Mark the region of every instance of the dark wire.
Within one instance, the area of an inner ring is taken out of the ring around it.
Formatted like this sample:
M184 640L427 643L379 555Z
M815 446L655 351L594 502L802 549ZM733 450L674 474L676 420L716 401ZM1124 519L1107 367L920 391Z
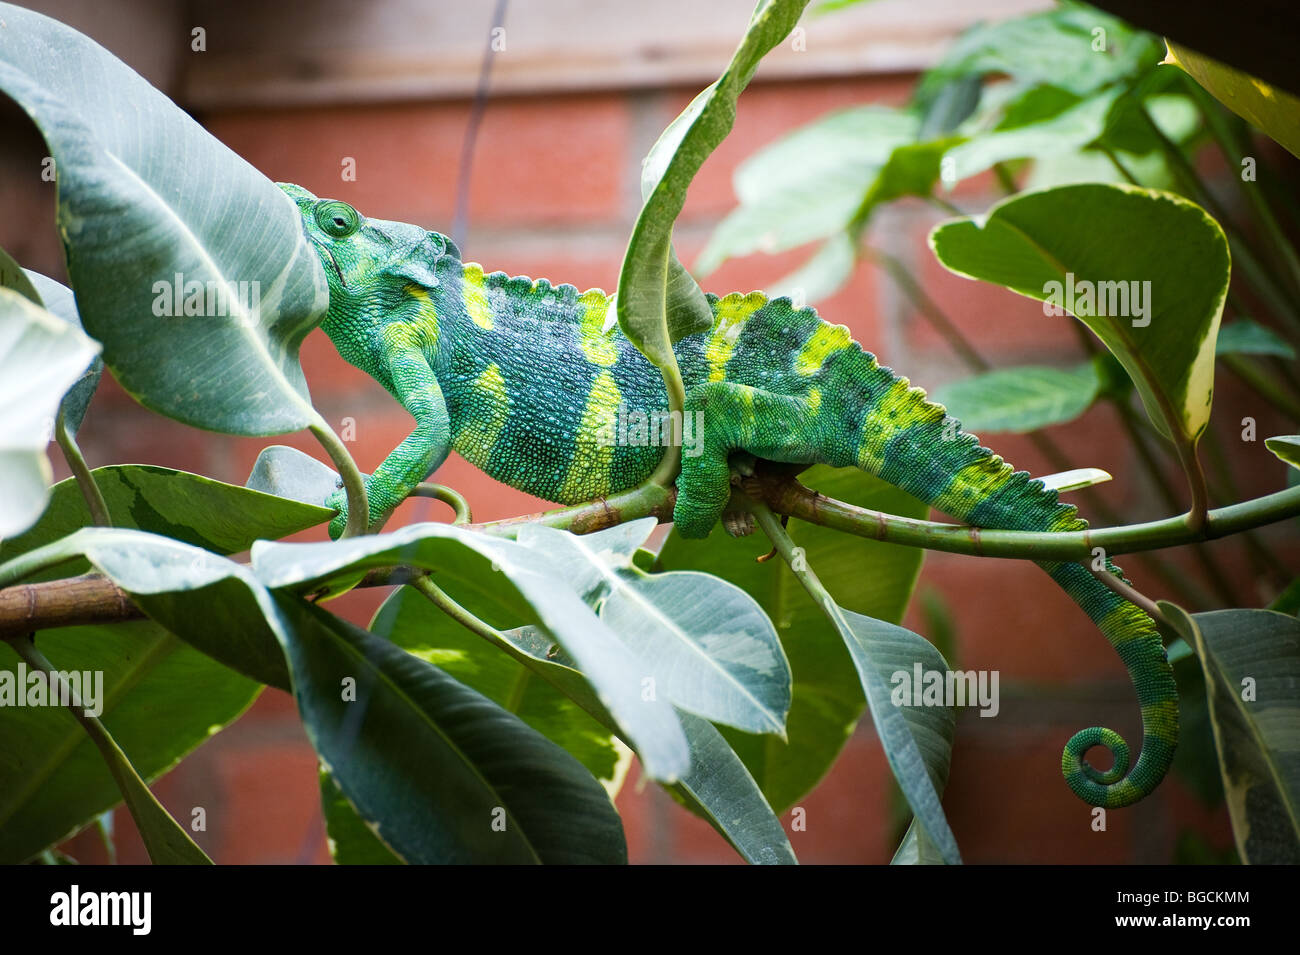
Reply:
M480 125L487 106L494 56L493 43L499 30L503 27L509 0L497 0L481 63L476 91L460 153L456 192L455 208L451 233L452 240L464 251L466 244L468 221L468 201L473 159Z

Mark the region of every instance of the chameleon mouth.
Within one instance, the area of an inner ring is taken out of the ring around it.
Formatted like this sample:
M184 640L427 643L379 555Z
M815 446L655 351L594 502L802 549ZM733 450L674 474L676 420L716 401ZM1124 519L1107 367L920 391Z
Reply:
M340 281L344 288L348 288L342 272L330 249L325 245L317 241L313 240L325 253L328 257L338 276Z

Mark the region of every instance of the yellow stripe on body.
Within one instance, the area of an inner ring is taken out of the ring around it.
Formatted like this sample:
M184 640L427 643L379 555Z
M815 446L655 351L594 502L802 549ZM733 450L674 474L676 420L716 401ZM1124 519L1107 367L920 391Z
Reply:
M494 326L482 266L477 263L466 263L463 268L463 298L468 315L475 324L484 330L491 331Z
M929 409L922 414L924 393L920 388L912 388L907 378L897 378L881 398L871 406L861 438L857 458L857 467L877 475L884 465L884 457L889 441L897 434L927 420L940 421L946 412L938 405L928 405Z
M574 447L574 454L556 501L563 504L579 503L608 493L612 484L611 470L614 457L617 416L622 394L611 372L603 371L596 378L588 395Z
M510 412L510 402L504 379L498 366L493 362L475 380L472 387L484 397L481 409L487 413L468 417L455 439L454 446L458 453L477 468L484 469L508 420ZM480 412L480 407L476 406L473 411Z
M853 344L852 336L846 326L835 324L821 323L796 355L794 365L796 373L806 376L813 374L820 370L829 356Z
M578 299L583 309L579 330L579 343L584 354L593 364L603 367L612 367L618 360L618 349L612 335L606 334L603 330L611 299L598 289L591 289L581 294Z
M752 292L746 295L733 293L719 300L715 306L716 323L704 348L704 355L709 367L709 382L719 382L726 380L725 368L734 351L736 343L745 324L752 314L767 303L767 297L761 292Z

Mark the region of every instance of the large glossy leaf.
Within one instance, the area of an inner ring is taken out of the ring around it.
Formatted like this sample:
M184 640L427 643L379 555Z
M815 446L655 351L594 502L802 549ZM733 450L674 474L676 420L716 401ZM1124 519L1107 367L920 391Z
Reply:
M1177 65L1228 108L1267 134L1294 155L1300 156L1300 99L1291 93L1172 41L1166 40L1168 51L1166 62Z
M627 770L626 748L617 742L614 733L529 667L459 624L410 587L402 587L390 595L371 620L369 630L442 670L464 685L484 695L573 755L614 797ZM461 604L477 617L492 610L479 596Z
M184 471L145 465L110 465L92 471L117 527L149 531L220 554L233 554L248 549L256 538L281 538L324 522L334 513L332 509L314 506L225 483ZM91 523L87 508L74 479L67 479L54 486L49 503L39 522L26 532L0 543L0 562L56 540ZM68 568L61 568L57 575L66 576Z
M1072 420L1088 409L1098 394L1099 382L1092 363L1084 363L1073 369L1031 366L1000 369L966 378L936 390L931 396L932 400L944 406L968 430L978 433L1014 432L1023 433Z
M124 387L149 407L196 426L242 434L268 434L300 429L315 420L296 353L303 338L321 317L328 300L324 275L305 238L294 204L273 184L102 47L62 23L6 3L0 7L0 88L27 110L46 139L58 173L58 223L85 329L104 344L104 359Z
M783 734L790 701L790 669L774 627L758 603L743 590L716 577L695 572L673 572L649 575L632 565L633 554L657 522L652 517L582 536L538 525L520 527L518 543L536 551L584 602L597 607L600 617L641 661L655 682L655 688L677 706L711 720L753 732Z
M319 776L322 807L330 852L336 863L343 865L402 865L406 862L391 850L364 821L344 795L328 771L321 769Z
M252 549L253 570L267 587L307 591L355 579L357 572L402 563L435 571L470 567L486 581L508 593L511 600L528 607L546 633L575 659L653 778L674 781L688 769L689 757L685 738L671 705L662 697L648 698L642 691L647 668L590 609L556 576L545 558L523 545L446 525L420 523L389 533L327 544L289 544L258 542Z
M0 497L0 539L24 531L39 517L47 502L53 472L45 451L52 437L56 413L63 398L97 353L98 346L73 326L57 318L10 288L0 288L0 406L6 410L0 423L0 485L5 491Z
M217 731L237 718L257 697L261 686L221 665L147 620L109 626L64 628L37 632L36 645L57 670L103 672L103 710L99 717L145 781L158 778ZM94 744L69 713L59 708L0 707L0 863L18 863L63 840L121 801L121 795ZM0 643L0 670L15 671L19 660L8 646Z
M1091 328L1129 373L1155 426L1177 443L1193 443L1208 423L1213 386L1214 348L1229 277L1229 252L1221 227L1198 206L1171 194L1111 184L1081 184L1016 196L995 206L985 218L954 220L937 226L930 235L931 248L948 269L962 275L1003 285L1020 294L1064 307Z
M1300 620L1268 610L1228 610L1190 615L1175 605L1162 601L1160 607L1183 637L1194 646L1207 680L1206 692L1226 798L1238 850L1243 862L1259 864L1295 864L1300 861L1300 753L1296 728L1300 721Z
M789 34L809 0L760 0L738 49L720 78L700 93L664 133L649 160L649 167L643 177L643 194L648 193L629 242L618 283L617 311L620 325L627 336L660 368L676 368L668 324L668 285L673 225L684 204L688 185L705 160L729 132L734 122L737 99L755 72L762 57Z
M133 603L162 626L220 662L261 682L288 690L287 672L275 630L277 619L268 594L244 566L171 538L129 529L87 527L0 564L0 587L34 577L32 571L55 567L63 569L83 559L127 593Z
M812 789L828 771L863 713L864 697L850 657L837 633L782 561L755 562L770 546L760 533L734 540L719 527L704 541L688 541L670 533L659 555L658 570L697 570L718 575L745 589L760 603L777 628L791 665L794 689L787 724L788 740L742 733L724 727L722 731L778 813L786 810ZM919 550L885 545L792 520L787 530L839 604L880 619L898 622L906 609L924 555ZM825 494L862 506L911 517L924 517L928 509L906 493L855 470L816 467L800 479Z
M484 659L486 653L517 662L535 675L525 685L528 693L549 700L539 684L553 686L565 703L555 705L555 713L567 714L570 701L610 732L619 733L619 727L580 672L574 669L563 650L535 628L527 626L498 631L495 651L475 635L466 646L453 633L460 628L423 598L405 589L394 594L376 616L372 629L380 635L391 631L396 642L411 649L428 645L426 658L445 667L455 665L465 681L482 690L474 681L478 667L493 673L503 672L504 666ZM690 747L690 768L680 781L668 787L675 797L706 818L748 862L792 864L795 860L784 831L748 771L710 722L681 711L677 712ZM532 709L519 715L574 754L600 779L610 768L606 737L587 736L592 724L581 716L560 726L555 721L534 722ZM440 585L456 594L459 603L485 621L504 611L497 593L488 589L470 573L446 570L437 574ZM335 803L336 823L356 852L367 852L366 840L346 835L352 831ZM464 658L431 647L451 641L451 646L464 646ZM512 672L511 689L520 685L520 673ZM617 763L612 770L621 777Z
M573 757L513 715L429 663L290 594L276 595L286 621L287 649L300 713L314 747L345 797L394 853L411 863L615 863L627 861L621 822L605 790Z
M910 682L918 663L923 671L947 675L948 667L940 654L923 639L899 626L848 611L828 601L824 610L838 629L854 661L881 744L898 783L915 816L916 828L911 837L917 845L918 861L924 861L932 848L947 865L961 862L958 848L938 799L946 783L955 727L955 714L950 706L897 704L895 694L919 700L922 692ZM894 682L898 674L906 675L908 683ZM898 693L910 685L912 694Z

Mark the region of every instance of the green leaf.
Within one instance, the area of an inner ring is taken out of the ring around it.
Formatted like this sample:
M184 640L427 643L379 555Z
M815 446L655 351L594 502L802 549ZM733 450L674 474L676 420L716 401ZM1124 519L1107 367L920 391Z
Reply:
M920 124L915 114L872 105L833 112L797 130L748 158L737 169L733 183L740 205L721 222L695 264L698 273L709 274L726 259L758 252L779 252L831 236L845 229L895 149L913 142Z
M862 231L872 212L878 205L907 196L929 196L941 175L943 158L965 141L965 136L950 136L926 142L910 143L896 147L873 182L851 224L851 231Z
M81 425L89 403L98 385L104 369L103 360L97 355L64 397L60 409L69 433L75 436ZM48 277L28 270L24 270L29 283L39 295L38 304L42 304L51 313L81 330L81 324L72 290Z
M1100 469L1094 468L1081 468L1043 476L1039 479L1045 488L1056 491L1061 494L1107 482L1113 479L1112 475Z
M895 703L895 697L911 700L920 698L921 690L912 685L914 666L919 664L924 672L935 672L945 680L948 668L941 655L922 638L901 627L840 608L828 599L823 609L839 631L854 661L880 741L895 777L916 818L917 826L918 858L924 858L931 846L946 864L960 864L960 854L938 798L946 784L956 716L948 705L921 706ZM900 673L908 682L898 680Z
M709 821L746 860L755 864L796 864L796 858L782 827L752 775L721 733L705 719L683 712L679 714L690 746L691 768L687 775L669 790Z
M1129 373L1156 428L1179 444L1192 445L1208 423L1213 385L1214 347L1229 277L1228 247L1220 226L1199 207L1172 194L1116 185L1082 184L1016 196L997 205L981 220L966 218L940 224L930 233L930 246L938 258L952 272L1006 286L1017 293L1065 308L1091 328Z
M256 460L245 485L249 489L320 508L340 485L339 475L328 466L307 454L291 447L277 445L264 448Z
M1240 319L1223 325L1220 329L1216 346L1216 355L1233 354L1248 354L1271 355L1291 360L1296 359L1296 352L1293 346L1271 329L1247 319Z
M969 75L955 78L943 84L936 95L931 97L923 112L917 139L921 142L928 142L951 133L976 112L982 97L982 82L979 76Z
M131 814L153 864L211 865L211 860L197 845L154 796L117 743L99 720L91 717L81 724L97 747ZM19 655L37 660L40 669L50 672L53 668L33 647ZM78 694L72 702L76 708L87 701ZM52 680L61 682L56 670Z
M582 536L538 525L521 526L518 543L535 551L576 594L598 609L600 618L644 664L644 670L656 689L679 707L706 718L752 732L783 734L790 701L790 669L775 629L758 603L741 589L711 575L692 572L644 573L632 564L632 555L656 524L652 517Z
M676 368L667 313L667 289L673 225L684 204L687 188L700 166L729 132L734 122L737 98L748 83L763 56L783 40L793 28L808 0L760 0L740 45L720 79L702 91L664 133L649 157L643 176L643 194L647 196L629 242L618 283L617 311L619 323L627 337L659 368Z
M111 625L38 631L35 643L57 670L102 673L102 720L141 777L152 782L218 730L238 718L257 697L261 686L217 663L148 620ZM123 798L94 744L69 713L60 708L0 706L0 863L19 863L72 835ZM0 672L16 673L18 659L9 646L0 643Z
M48 499L52 468L45 452L53 433L55 416L66 392L75 384L98 350L98 345L76 329L9 288L0 288L0 407L6 409L0 428L0 485L5 491L0 497L0 540L26 530L40 515Z
M1295 864L1300 861L1300 755L1296 727L1300 720L1300 620L1267 610L1228 610L1190 615L1175 605L1161 600L1160 607L1181 635L1194 645L1207 681L1207 696L1228 808L1241 861L1250 864Z
M11 289L32 303L41 306L45 304L34 286L29 273L24 269L4 250L0 248L0 288Z
M565 652L532 626L499 631L493 645L502 652L494 654L478 636L459 637L460 627L406 587L390 597L373 621L372 630L381 635L391 631L395 642L454 673L483 693L484 687L475 681L480 667L486 675L509 673L510 692L520 685L520 670L507 670L511 658L537 676L524 684L527 694L520 703L539 698L544 705L519 710L519 715L554 741L564 746L612 790L626 768L608 747L608 734L593 732L589 717L615 734L621 731L581 673L568 664ZM755 863L793 863L795 859L784 832L746 768L714 728L706 720L677 711L690 748L690 769L669 791L709 821L747 861ZM455 592L461 605L485 621L498 609L491 596L463 572L445 571L438 574L440 585ZM459 646L468 639L463 655L434 647ZM560 694L552 708L546 688L551 687ZM587 714L569 717L570 701ZM499 686L507 683L505 677L496 677Z
M942 405L969 430L979 433L1013 432L1024 433L1073 420L1085 412L1096 398L1099 384L1093 365L1089 361L1072 369L1032 366L1000 369L966 378L936 390L930 399Z
M1297 578L1287 585L1279 595L1273 600L1268 609L1294 616L1300 612L1300 578Z
M1121 90L1113 87L1081 101L1051 116L1011 115L999 127L953 147L947 151L945 158L951 160L954 179L966 179L990 168L998 162L1014 159L1047 157L1076 150L1097 139L1105 129L1108 115ZM1027 95L1037 98L1046 95L1047 91L1041 88L1032 90Z
M971 75L1005 74L1028 85L1054 84L1082 97L1111 84L1131 79L1153 67L1160 58L1159 44L1153 36L1135 31L1119 20L1090 7L1066 7L998 22L977 24L968 30L947 50L939 64L927 71L917 89L917 100L926 104L955 78Z
M1288 92L1172 41L1166 39L1168 52L1165 62L1178 66L1228 108L1264 132L1294 155L1300 156L1300 99Z
M782 813L809 792L825 776L862 715L865 698L842 640L782 561L755 562L770 546L760 533L735 540L719 527L704 541L688 541L671 532L662 549L657 566L663 570L697 570L721 576L753 595L776 626L792 669L793 691L786 725L788 739L746 734L725 727L722 731L776 810ZM924 556L920 550L893 547L791 519L788 532L840 604L894 623L902 619ZM830 496L861 506L916 518L925 517L927 507L904 492L855 469L833 469L819 466L802 475L805 483Z
M58 223L85 330L104 344L104 359L124 388L147 406L191 425L240 434L269 434L301 429L316 419L296 355L301 341L324 313L328 292L318 259L309 249L293 201L142 78L90 39L49 18L5 3L0 11L0 87L29 113L44 136L58 170Z
M414 589L403 586L389 596L372 619L368 630L442 670L462 684L482 694L570 753L615 797L626 772L628 750L616 742L613 732L545 679L518 660L457 623ZM492 609L482 595L460 604L481 619Z
M1266 448L1283 461L1295 468L1300 469L1300 435L1287 435L1267 438L1265 442Z
M268 594L244 566L168 537L122 528L87 527L0 564L0 587L55 567L63 567L83 557L130 596L133 603L159 624L218 661L261 682L288 690L287 672L275 630L277 618Z
M665 699L645 700L641 689L646 667L592 611L557 577L544 559L525 546L447 525L420 523L389 533L322 544L288 544L259 541L252 548L252 566L259 579L270 588L294 588L304 592L355 579L357 572L403 564L435 571L462 572L462 568L482 577L512 601L528 607L548 636L570 653L641 758L648 774L671 782L687 770L689 759L686 741L673 710Z
M255 540L287 536L329 520L334 510L305 504L179 470L145 465L111 465L91 471L118 527L152 532L220 554L234 554L248 549ZM39 522L25 533L0 543L0 563L54 541L90 524L89 512L74 479L69 478L53 486L49 504ZM45 578L67 575L67 567Z
M319 773L322 807L330 852L336 863L343 865L401 865L406 863L390 849L361 818L328 772L322 768Z
M314 747L348 801L397 855L411 863L617 863L627 861L621 822L605 790L573 757L496 704L415 656L296 597L278 593L276 600L287 621L286 643L299 710Z

